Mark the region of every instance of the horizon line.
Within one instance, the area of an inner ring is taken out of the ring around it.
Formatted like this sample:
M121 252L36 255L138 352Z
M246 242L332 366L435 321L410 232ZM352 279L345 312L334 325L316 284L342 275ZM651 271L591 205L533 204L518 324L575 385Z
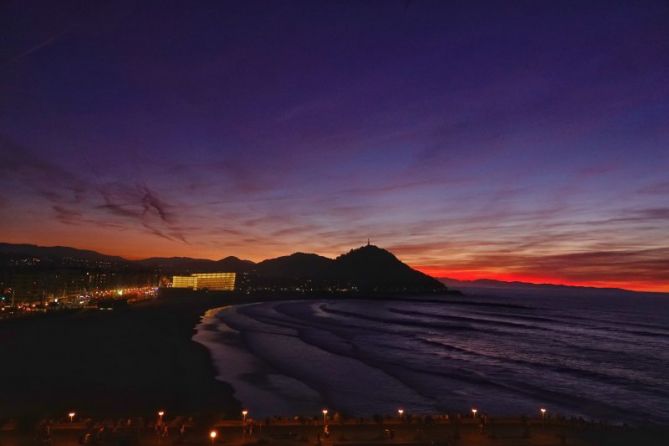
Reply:
M636 293L669 294L669 285L659 288L651 285L638 287L632 284L625 284L618 286L606 284L600 281L582 281L582 282L563 280L556 278L535 278L518 274L511 274L487 273L479 274L433 267L425 265L413 265L398 258L403 263L424 274L438 280L455 280L461 282L472 282L486 280L510 284L515 283L533 285L562 286L576 288L586 288L602 290L616 290ZM40 245L33 243L20 243L0 242L0 244L34 246L40 248L66 248L92 252L111 257L118 257L127 261L140 261L155 258L161 258L165 259L178 258L216 262L230 257L234 257L242 261L248 261L256 264L263 261L285 256L289 256L298 253L313 254L328 258L330 258L314 252L296 251L282 256L265 258L258 261L246 259L233 255L229 255L218 258L175 256L166 257L162 256L156 256L140 257L109 254L93 249L61 245ZM387 251L394 255L391 251L373 244L365 243L354 249L362 248L366 246L373 246Z

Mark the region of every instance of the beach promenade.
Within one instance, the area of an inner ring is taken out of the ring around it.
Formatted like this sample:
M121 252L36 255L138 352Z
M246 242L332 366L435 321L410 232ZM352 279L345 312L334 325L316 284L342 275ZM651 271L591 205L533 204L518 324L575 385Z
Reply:
M268 444L285 445L359 446L388 445L471 445L475 446L550 445L662 445L669 434L668 428L633 428L572 420L509 418L463 418L415 419L411 421L389 418L381 419L357 418L332 423L328 422L326 435L322 419L274 419L245 423L240 420L218 420L204 426L191 418L176 417L163 423L153 422L146 423L140 419L111 421L53 422L29 432L13 430L0 432L0 446L47 445L51 446L98 445L140 446L199 445L203 446Z

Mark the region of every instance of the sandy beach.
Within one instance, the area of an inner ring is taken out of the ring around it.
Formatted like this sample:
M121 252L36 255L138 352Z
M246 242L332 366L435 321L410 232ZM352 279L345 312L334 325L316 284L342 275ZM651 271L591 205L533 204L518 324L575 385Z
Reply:
M228 295L202 294L188 297L164 297L136 304L123 311L83 311L4 321L0 326L0 382L4 383L0 402L0 419L11 417L56 417L72 410L91 416L123 416L152 414L161 407L172 412L195 414L208 413L222 415L239 413L239 403L233 398L230 386L215 380L215 373L206 348L191 340L198 321L207 309L237 301L241 298Z

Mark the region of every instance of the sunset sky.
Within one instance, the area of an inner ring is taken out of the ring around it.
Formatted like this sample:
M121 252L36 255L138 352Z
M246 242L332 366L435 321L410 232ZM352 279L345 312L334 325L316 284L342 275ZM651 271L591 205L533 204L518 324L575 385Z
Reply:
M134 258L172 256L219 258L230 255L256 260L300 251L335 256L370 240L430 275L467 279L490 278L669 291L669 2L549 2L343 1L64 2L8 1L0 10L0 241L71 246Z

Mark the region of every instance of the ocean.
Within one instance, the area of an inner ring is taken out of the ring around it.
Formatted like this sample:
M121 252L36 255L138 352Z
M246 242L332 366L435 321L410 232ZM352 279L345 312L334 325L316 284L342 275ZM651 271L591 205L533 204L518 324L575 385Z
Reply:
M555 414L626 423L669 423L669 299L660 297L598 296L541 296L504 291L485 295L397 298L388 300L350 299L300 300L244 304L211 310L203 317L194 339L209 348L218 373L217 378L234 386L236 398L256 417L279 415L318 415L323 407L349 415L395 414L398 408L416 414L468 413L473 408L491 415L537 415L542 407Z

